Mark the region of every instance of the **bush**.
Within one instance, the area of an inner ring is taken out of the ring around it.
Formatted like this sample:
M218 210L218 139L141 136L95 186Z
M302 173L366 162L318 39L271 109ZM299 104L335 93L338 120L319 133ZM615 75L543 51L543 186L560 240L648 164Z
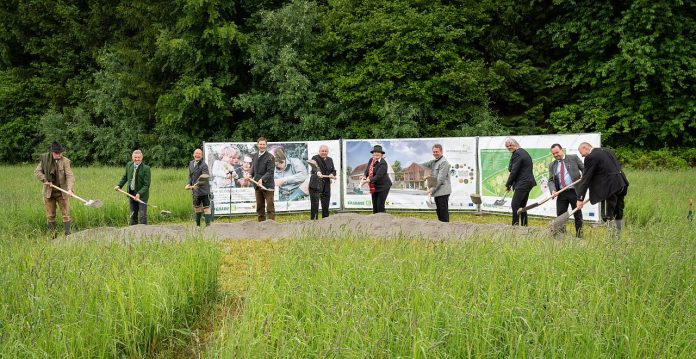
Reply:
M696 167L696 149L674 149L646 150L634 148L617 148L616 152L618 160L624 167L638 169L684 169L690 167Z

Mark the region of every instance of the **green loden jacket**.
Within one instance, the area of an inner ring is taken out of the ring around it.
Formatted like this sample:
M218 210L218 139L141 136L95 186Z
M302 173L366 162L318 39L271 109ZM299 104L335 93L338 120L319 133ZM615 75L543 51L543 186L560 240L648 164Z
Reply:
M140 201L147 202L149 198L149 194L151 179L151 174L150 167L141 162L135 174L135 193L140 193ZM134 165L132 161L127 163L125 173L117 185L121 188L126 184L126 190L128 190L132 179Z

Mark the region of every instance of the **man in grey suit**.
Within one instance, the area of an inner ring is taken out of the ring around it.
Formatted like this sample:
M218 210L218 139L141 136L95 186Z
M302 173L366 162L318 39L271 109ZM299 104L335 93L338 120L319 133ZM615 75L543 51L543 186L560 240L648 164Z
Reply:
M432 152L434 159L425 163L423 166L429 168L431 172L430 176L434 179L434 185L428 185L428 195L433 197L436 205L436 210L439 221L445 222L449 222L448 203L451 192L450 173L450 165L443 156L443 149L441 144L434 144L432 148Z
M573 210L577 206L576 201L578 197L574 186L572 186L560 194L556 193L561 189L580 179L584 170L584 164L577 155L566 155L560 144L553 144L551 147L551 153L556 161L549 163L549 189L552 195L556 200L557 216L567 212L569 204ZM576 234L577 238L581 238L581 231L583 223L582 211L576 211L574 214ZM566 231L564 226L563 231Z

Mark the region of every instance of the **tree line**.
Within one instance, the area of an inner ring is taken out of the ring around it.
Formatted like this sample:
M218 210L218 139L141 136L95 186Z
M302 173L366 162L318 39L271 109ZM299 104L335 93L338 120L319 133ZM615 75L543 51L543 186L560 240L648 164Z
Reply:
M0 6L0 162L30 162L54 140L62 141L76 163L121 164L134 148L142 148L149 164L168 166L182 166L202 141L255 141L260 134L273 141L349 138L383 138L601 132L605 145L651 149L696 147L696 2L656 0L652 1L378 0L283 1L279 0L74 0L4 0Z

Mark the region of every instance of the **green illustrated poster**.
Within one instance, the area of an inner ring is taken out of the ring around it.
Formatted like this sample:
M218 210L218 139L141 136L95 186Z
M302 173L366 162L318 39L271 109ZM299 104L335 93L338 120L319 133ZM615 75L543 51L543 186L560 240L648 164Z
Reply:
M499 197L503 195L505 190L505 184L509 175L508 168L508 163L512 154L505 149L481 149L480 152L482 185L482 195L486 196ZM547 184L548 172L548 164L552 162L553 158L548 148L525 148L532 158L533 162L533 171L537 184L530 193L529 198L536 198L542 195L542 188L548 188L543 184Z

